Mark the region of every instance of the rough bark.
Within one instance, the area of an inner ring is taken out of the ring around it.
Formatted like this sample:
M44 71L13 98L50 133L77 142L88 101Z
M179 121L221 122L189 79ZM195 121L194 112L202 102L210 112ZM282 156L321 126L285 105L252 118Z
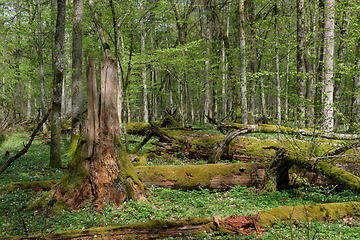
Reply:
M70 146L67 152L68 155L72 155L75 151L79 139L80 133L80 129L82 118L83 98L82 89L83 91L82 82L82 37L83 15L83 0L73 0L74 9L73 18L73 26L72 59L72 70L73 68L72 77L72 107L71 114L72 118L71 127L71 137Z
M50 167L56 168L60 168L62 165L60 148L61 150L61 103L62 85L64 73L64 61L63 57L64 51L65 29L66 0L57 0L57 15L55 37L54 65L54 75L53 86L55 90L54 94L55 94L52 111L51 118L51 138L50 163Z
M55 212L68 205L74 208L80 207L85 200L90 200L95 208L102 208L107 201L110 201L117 205L123 204L124 199L143 200L144 187L137 175L120 140L119 122L117 109L117 75L116 64L113 59L105 57L102 61L101 72L101 87L100 110L98 111L96 105L97 101L95 79L95 70L93 64L89 69L89 81L93 81L93 84L89 84L88 95L89 112L86 126L89 126L84 133L84 138L80 140L77 149L73 158L69 165L69 170L56 186L46 195L31 206L30 209L36 208L50 204L56 204L53 208Z

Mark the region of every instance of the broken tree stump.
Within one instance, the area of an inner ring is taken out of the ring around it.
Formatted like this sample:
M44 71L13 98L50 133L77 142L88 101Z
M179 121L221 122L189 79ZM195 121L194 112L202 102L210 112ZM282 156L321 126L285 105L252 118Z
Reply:
M244 128L246 129L241 129L234 131L227 135L223 141L219 144L216 141L213 150L211 153L211 155L209 157L208 163L215 163L219 161L221 156L229 145L232 140L241 134L249 132L248 131L248 129Z

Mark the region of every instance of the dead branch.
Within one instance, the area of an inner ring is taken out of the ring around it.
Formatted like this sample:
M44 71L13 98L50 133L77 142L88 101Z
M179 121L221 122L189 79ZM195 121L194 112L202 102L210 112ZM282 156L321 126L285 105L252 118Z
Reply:
M39 122L37 126L30 137L29 141L28 142L24 147L22 150L21 150L15 155L11 157L1 166L0 171L0 175L17 159L19 158L27 152L31 145L36 135L46 121L50 114L52 107L55 95L55 90L54 88L54 93L52 97L51 101L49 105L47 113L40 122Z

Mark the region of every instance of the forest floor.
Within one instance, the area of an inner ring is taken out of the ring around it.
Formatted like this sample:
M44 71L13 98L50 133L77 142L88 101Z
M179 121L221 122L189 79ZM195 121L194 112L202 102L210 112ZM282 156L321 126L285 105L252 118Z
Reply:
M125 202L119 209L108 203L101 212L93 210L90 203L84 205L82 209L74 210L64 210L54 215L50 214L51 209L40 211L26 211L27 206L45 193L42 189L28 190L16 190L9 192L0 193L0 237L25 236L58 232L77 229L88 229L97 227L114 226L136 223L147 222L151 220L175 220L199 218L211 218L215 216L220 219L235 215L241 215L256 214L260 211L281 206L294 206L307 204L360 201L360 196L349 190L339 190L331 186L312 186L305 181L302 186L272 193L262 192L255 188L251 188L236 186L226 191L221 191L201 189L183 191L167 188L159 188L151 187L147 197L151 204L129 201ZM262 239L360 239L360 216L348 216L347 217L324 222L299 222L295 224L288 222L280 222L265 229ZM50 148L48 138L39 136L26 154L12 164L0 177L0 189L13 182L28 182L61 179L66 170L62 169L53 169L48 167ZM6 161L6 150L12 155L22 148L29 138L29 133L19 130L6 133L6 140L0 145L0 166ZM205 160L185 159L182 154L178 152L179 158L164 159L154 158L147 162L146 165L169 165L206 164ZM233 236L223 236L218 232L200 234L197 239L233 239ZM131 150L144 136L129 135ZM69 136L64 134L62 152L65 153L69 145ZM156 140L150 140L140 151L144 152L151 147L151 143ZM260 133L252 135L263 139L271 137ZM70 157L63 156L63 167L70 161ZM255 235L244 237L244 239L257 239ZM215 132L211 130L206 134L214 134ZM221 162L231 162L229 159ZM238 235L236 239L242 239Z

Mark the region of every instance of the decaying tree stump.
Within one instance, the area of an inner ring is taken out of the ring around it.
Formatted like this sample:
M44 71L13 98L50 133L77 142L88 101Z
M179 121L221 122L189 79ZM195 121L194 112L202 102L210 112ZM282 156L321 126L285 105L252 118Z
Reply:
M63 207L64 204L76 208L82 204L86 200L90 200L94 206L100 208L104 205L106 201L111 201L118 205L128 198L136 200L140 200L144 198L144 187L134 169L120 140L119 121L117 109L117 73L115 61L110 58L104 58L102 61L101 72L101 88L100 111L97 105L95 62L91 59L87 69L88 77L88 114L83 136L79 142L74 156L72 160L69 164L69 170L56 186L45 197L31 206L31 209L40 205L55 204L54 210Z

